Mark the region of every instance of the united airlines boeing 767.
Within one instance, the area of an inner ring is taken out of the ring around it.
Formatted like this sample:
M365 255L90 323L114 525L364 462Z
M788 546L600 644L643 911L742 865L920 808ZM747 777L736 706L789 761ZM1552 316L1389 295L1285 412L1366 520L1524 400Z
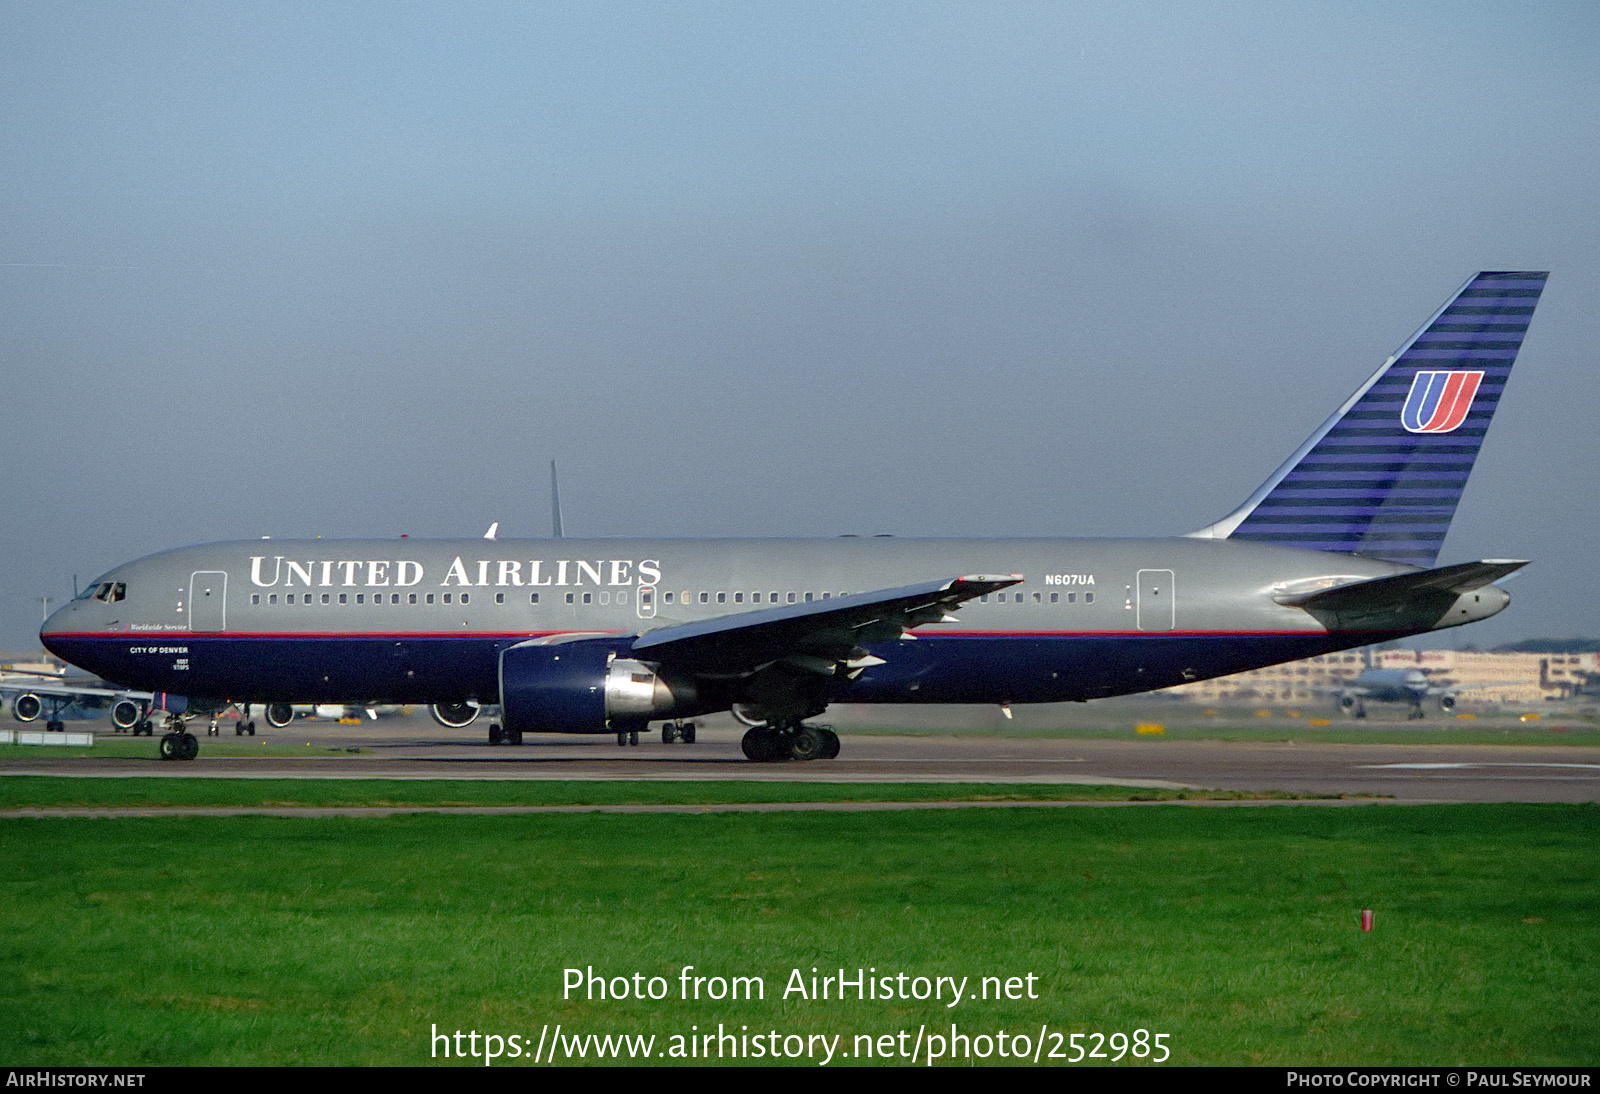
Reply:
M840 747L831 729L806 723L832 703L1029 703L1078 701L1150 690L1471 622L1502 611L1509 596L1494 583L1526 563L1493 559L1436 567L1436 558L1548 275L1534 272L1483 272L1470 279L1236 511L1185 537L1141 539L795 539L246 541L167 550L113 569L49 618L40 635L49 651L120 686L189 696L188 714L173 716L161 745L165 757L193 757L198 747L184 720L232 701L427 703L445 724L467 724L480 704L499 704L504 738L535 732L635 734L648 723L732 709L752 725L742 744L750 760L828 758Z

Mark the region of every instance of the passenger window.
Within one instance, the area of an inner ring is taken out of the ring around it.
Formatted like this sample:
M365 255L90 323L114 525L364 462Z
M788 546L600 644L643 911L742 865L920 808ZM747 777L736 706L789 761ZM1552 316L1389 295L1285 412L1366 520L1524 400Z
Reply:
M348 604L348 594L340 593L337 601L341 604Z
M495 593L495 604L504 604L504 593Z
M469 603L469 594L464 592L460 596L460 603L465 604ZM448 601L448 595L447 598Z
M804 602L813 602L814 597L812 592L806 592L804 595Z
M365 602L364 598L364 594L356 594L356 604L362 604Z
M429 593L425 595L426 604L431 605L435 603L435 594Z
M396 593L391 595L391 604L397 605L401 603L400 594Z
M1068 603L1076 603L1076 593L1067 593L1067 599Z
M762 603L762 595L759 591L752 593L752 603Z
M1059 603L1059 593L1054 593L1054 592L1050 594L1050 603L1054 604Z
M702 591L699 595L699 601L702 605L708 603L709 599L709 593Z
M792 592L787 592L787 603L791 603L791 604L796 602L796 593Z
M540 595L537 591L530 594L530 603L535 604L539 603Z
M451 604L453 594L449 593L442 594L442 602L445 604Z
M583 595L583 603L587 605L592 603L592 593L586 592Z
M628 603L628 595L627 591L623 590L616 593L616 602L620 605Z
M719 591L716 595L716 600L718 604L726 604L726 593Z
M741 592L735 592L734 597L734 603L742 603L744 599L744 594Z
M674 602L674 592L668 591L663 594L663 599L665 603L670 604Z
M607 591L603 591L599 593L599 603L602 605L608 605L610 601L610 593Z
M1085 603L1094 603L1094 593L1090 592L1085 594Z
M413 593L408 594L408 603L414 606L417 602L417 594Z
M1036 591L1033 595L1033 599L1035 603L1042 603L1042 595Z
M987 603L989 600L989 594L984 594L979 598L981 603Z
M570 605L575 603L575 595L571 592L565 593L565 603Z

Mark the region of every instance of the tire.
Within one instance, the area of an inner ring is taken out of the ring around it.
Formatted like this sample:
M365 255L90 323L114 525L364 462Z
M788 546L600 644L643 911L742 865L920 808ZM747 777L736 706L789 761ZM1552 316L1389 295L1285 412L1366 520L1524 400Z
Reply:
M467 700L458 702L436 703L429 706L430 714L438 724L447 728L457 729L464 728L476 720L480 712L480 705L474 701Z
M696 737L696 727L693 722L683 723L680 732L681 740L685 743L691 745L695 743Z
M663 745L671 745L677 738L677 732L672 723L664 723L661 729L661 736Z
M179 759L190 761L195 759L199 751L199 741L192 733L185 732L179 735L180 739L179 744L180 752Z
M824 759L833 759L839 755L841 745L838 735L832 729L824 728L822 732L826 743L824 749L819 758Z
M181 746L179 740L180 734L169 732L164 734L158 746L160 758L164 760L175 760L181 758Z
M786 755L784 739L775 731L765 725L748 730L741 741L741 748L747 758L753 762L766 763L782 761Z
M502 728L500 724L496 723L492 723L489 727L488 732L488 743L493 746L497 746L503 743L504 739Z
M813 726L801 725L789 739L789 757L798 761L807 761L820 758L826 749L826 739L822 731Z

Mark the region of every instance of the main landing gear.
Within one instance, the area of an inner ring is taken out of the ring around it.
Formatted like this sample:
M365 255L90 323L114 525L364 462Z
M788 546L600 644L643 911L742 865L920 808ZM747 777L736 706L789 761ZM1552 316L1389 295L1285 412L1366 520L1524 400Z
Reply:
M797 722L768 723L754 727L747 731L740 744L746 757L753 762L778 762L790 760L832 759L840 753L840 741L837 734L827 726Z
M521 729L506 730L498 723L491 723L488 730L488 741L490 745L499 745L504 744L520 746L523 742L523 733Z

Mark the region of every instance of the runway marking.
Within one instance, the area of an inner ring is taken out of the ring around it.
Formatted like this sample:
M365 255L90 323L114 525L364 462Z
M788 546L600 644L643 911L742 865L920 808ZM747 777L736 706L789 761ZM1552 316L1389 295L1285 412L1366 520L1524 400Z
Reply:
M1531 762L1486 762L1422 762L1361 765L1365 769L1445 770L1487 767L1488 768L1554 768L1591 770L1600 771L1600 764Z

